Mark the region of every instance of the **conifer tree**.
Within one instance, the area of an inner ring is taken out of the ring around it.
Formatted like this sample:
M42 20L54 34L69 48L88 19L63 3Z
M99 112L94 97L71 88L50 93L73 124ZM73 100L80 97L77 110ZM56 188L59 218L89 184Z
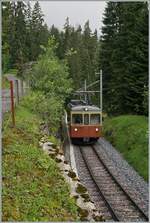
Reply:
M10 33L9 35L9 26L11 19L11 6L10 2L3 2L2 5L2 19L3 17L2 22L2 68L3 72L7 71L8 67L9 69L11 65L10 62L10 52L9 37Z
M63 44L64 34L63 32L59 32L59 31L53 24L52 27L50 29L50 35L53 36L54 36L56 43L57 41L58 47L56 49L56 53L57 57L61 59L64 58L64 48Z
M64 25L64 38L63 42L64 48L64 55L67 51L68 50L71 48L71 41L70 43L71 39L70 37L71 33L71 27L69 23L69 19L67 16L66 21Z
M27 56L26 47L26 20L25 22L26 5L22 2L17 2L16 7L15 14L16 12L15 21L15 33L16 53L16 64L19 69L26 61Z
M31 31L32 35L31 34L32 38L31 53L32 60L36 60L39 55L41 52L41 45L46 45L47 43L49 34L47 25L45 24L44 23L44 14L42 12L39 2L37 1L34 6L32 13L32 19L31 23L32 29Z
M104 91L104 98L107 111L116 114L122 114L126 113L135 114L146 114L145 107L143 107L143 101L146 96L146 92L148 81L148 14L147 7L145 3L115 3L109 2L105 11L104 25L102 30L103 34L101 38L100 65L103 70L104 76L103 75Z
M28 61L32 61L32 54L31 50L32 46L32 11L31 7L30 2L27 3L26 18L26 45L27 49Z
M113 104L111 103L112 101L112 94L114 91L114 90L111 84L112 76L111 62L112 58L112 53L114 48L114 44L116 32L116 7L117 3L109 2L108 4L107 2L107 6L105 9L103 22L101 40L99 44L100 44L100 60L99 58L100 67L103 71L103 100L105 101L104 105L104 109L108 110L106 111L108 112L112 110L113 108L112 109Z

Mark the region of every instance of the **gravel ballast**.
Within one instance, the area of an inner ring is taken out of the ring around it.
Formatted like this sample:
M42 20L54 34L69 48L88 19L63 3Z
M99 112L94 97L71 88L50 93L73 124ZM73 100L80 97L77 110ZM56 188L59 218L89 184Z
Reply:
M101 137L95 145L95 147L98 153L113 174L117 180L128 193L130 196L137 204L143 211L147 216L148 214L148 202L149 204L148 197L148 185L140 175L134 170L132 166L130 166L127 162L122 156L108 141Z

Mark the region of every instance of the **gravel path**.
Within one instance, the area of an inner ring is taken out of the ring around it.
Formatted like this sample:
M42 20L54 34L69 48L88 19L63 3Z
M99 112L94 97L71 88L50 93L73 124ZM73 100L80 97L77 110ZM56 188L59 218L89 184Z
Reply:
M128 193L135 201L142 210L143 210L146 215L148 215L148 185L138 173L125 161L120 153L107 141L103 138L102 138L96 143L95 147L100 156L104 161L110 170L116 178Z

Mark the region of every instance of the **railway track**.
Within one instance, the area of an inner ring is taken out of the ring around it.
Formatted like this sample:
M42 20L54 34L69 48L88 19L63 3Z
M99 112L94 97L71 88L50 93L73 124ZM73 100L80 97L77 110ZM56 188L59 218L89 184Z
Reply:
M83 173L84 182L89 185L89 186L94 192L96 194L97 200L98 205L100 210L107 220L120 221L126 221L141 222L148 221L148 218L144 213L130 197L128 194L117 181L109 170L105 164L101 159L95 149L94 146L86 146L82 147L79 147L79 153L82 154L82 157L80 156L81 161L80 162Z

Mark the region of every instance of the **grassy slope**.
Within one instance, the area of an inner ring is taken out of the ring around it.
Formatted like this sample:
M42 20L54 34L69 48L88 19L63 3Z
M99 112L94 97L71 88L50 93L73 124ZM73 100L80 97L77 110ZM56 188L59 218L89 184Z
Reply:
M2 215L3 221L69 221L77 219L77 207L75 204L74 200L69 197L69 188L62 177L58 168L57 167L55 162L42 152L41 148L38 148L39 128L39 120L36 116L32 114L24 107L20 107L17 111L16 120L16 128L6 127L3 134L3 155L2 172L3 180L2 205Z
M104 134L109 141L120 151L128 162L129 163L134 167L145 180L148 180L148 120L146 117L142 116L124 115L125 116L121 116L113 118L106 119L104 123Z

